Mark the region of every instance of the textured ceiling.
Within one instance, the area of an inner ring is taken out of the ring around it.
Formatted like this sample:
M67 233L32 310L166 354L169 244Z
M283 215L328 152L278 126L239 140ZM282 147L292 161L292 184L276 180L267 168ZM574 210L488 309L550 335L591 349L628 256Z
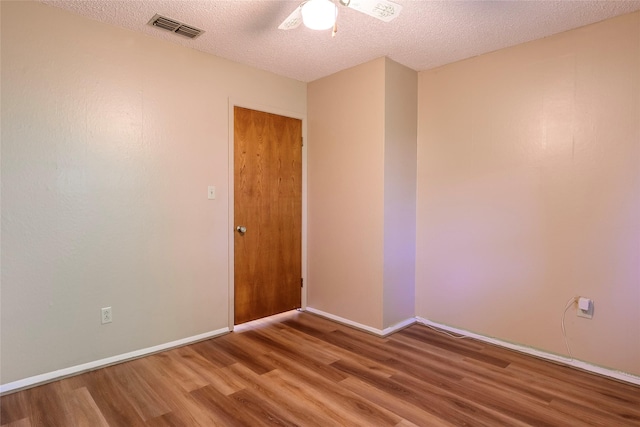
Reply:
M278 25L299 5L300 1L250 0L220 1L175 1L42 0L47 4L69 10L96 20L133 30L305 82L311 81L382 56L386 56L417 71L428 69L502 48L537 39L640 9L640 1L426 1L394 0L404 7L400 16L388 24L340 5L338 19L338 33L333 39L330 31L315 31L302 27L290 31L277 30ZM146 24L157 13L204 30L204 34L193 41Z

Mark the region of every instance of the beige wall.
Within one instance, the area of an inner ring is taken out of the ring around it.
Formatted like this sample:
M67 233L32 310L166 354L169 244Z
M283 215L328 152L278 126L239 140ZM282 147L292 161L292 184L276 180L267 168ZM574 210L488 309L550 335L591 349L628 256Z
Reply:
M592 320L577 318L573 309L567 313L566 326L573 353L577 359L640 375L640 12L419 74L416 314L435 321L555 353L566 354L559 324L566 301L579 294L595 300L595 314Z
M306 111L306 85L192 50L89 20L36 2L2 2L2 219L1 384L226 327L228 319L228 98L305 115ZM100 326L100 307L113 306L113 324ZM207 185L217 186L217 200L207 200Z
M383 257L384 177L384 85L385 59L381 58L308 84L308 256L308 305L319 310L376 328L382 328Z
M309 144L309 239L308 266L309 278L308 305L313 308L379 330L392 326L414 316L415 263L415 241L417 73L386 58L380 58L308 84Z
M415 316L415 235L416 213L416 150L417 128L417 72L386 58L385 84L384 201L384 273L383 310L384 314L383 327L389 327Z

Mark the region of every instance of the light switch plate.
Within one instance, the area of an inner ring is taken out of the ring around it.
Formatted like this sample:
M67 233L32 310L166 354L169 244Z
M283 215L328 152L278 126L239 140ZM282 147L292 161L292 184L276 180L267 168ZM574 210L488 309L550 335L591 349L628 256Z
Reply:
M210 200L214 200L216 197L216 191L215 186L209 186L208 189L208 199Z

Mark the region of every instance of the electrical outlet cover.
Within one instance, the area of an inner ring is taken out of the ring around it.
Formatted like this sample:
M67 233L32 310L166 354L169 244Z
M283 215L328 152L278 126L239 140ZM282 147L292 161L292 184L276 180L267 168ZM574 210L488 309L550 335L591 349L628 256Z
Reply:
M588 310L583 310L578 306L576 310L576 316L584 318L591 319L593 318L594 308L594 304L592 300L588 300L590 301L588 305Z
M112 311L111 307L106 307L101 309L101 322L102 324L111 323L112 321Z
M591 301L589 298L581 297L580 297L578 301L578 308L584 311L588 311L589 310L591 305Z

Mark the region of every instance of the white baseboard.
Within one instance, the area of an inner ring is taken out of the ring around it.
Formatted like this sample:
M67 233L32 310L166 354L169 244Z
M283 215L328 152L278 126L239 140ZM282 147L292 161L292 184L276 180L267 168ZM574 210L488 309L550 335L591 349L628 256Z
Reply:
M225 334L229 332L229 328L225 327L220 329L197 335L151 347L138 350L102 359L34 376L4 384L0 384L0 395L7 393L57 380L73 375L79 374L141 357L147 355L193 343Z
M416 323L416 318L410 318L384 329L374 328L339 316L309 307L304 310L317 315L348 326L365 331L377 336L384 337L412 325Z
M614 370L595 365L579 360L567 358L562 356L537 349L478 334L465 330L434 322L421 317L416 317L417 323L430 326L457 334L462 335L492 344L551 361L573 367L593 373L630 383L640 385L640 377L629 373Z
M640 377L632 374L602 367L578 360L572 360L558 355L533 348L520 345L431 321L421 317L410 318L384 329L375 328L310 307L306 307L306 311L351 327L382 337L390 335L415 323L431 326L450 332L465 336L530 355L587 371L640 386ZM230 332L229 327L220 329L151 347L130 352L39 375L0 385L0 395L82 373L174 348L219 336Z

